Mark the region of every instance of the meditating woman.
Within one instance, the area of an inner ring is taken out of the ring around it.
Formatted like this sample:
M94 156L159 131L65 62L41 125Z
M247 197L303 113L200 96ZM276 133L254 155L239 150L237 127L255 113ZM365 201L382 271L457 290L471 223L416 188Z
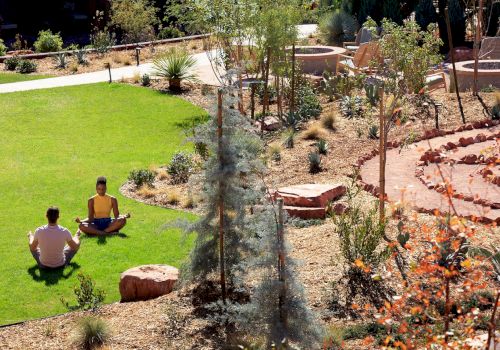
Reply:
M107 181L105 177L103 176L97 178L96 185L96 194L88 200L88 218L83 220L78 219L77 217L76 222L80 223L79 227L82 232L91 235L105 235L118 233L120 229L124 227L126 223L126 218L130 217L129 213L120 217L119 212L117 198L106 194L107 187L106 183ZM113 211L114 220L111 217L111 211Z

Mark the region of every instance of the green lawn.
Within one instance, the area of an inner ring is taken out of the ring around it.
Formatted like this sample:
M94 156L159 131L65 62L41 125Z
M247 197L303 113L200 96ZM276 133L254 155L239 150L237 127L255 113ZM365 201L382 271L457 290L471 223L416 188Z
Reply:
M192 243L191 239L185 241L181 232L171 229L161 232L162 224L179 217L194 218L184 213L146 205L128 199L119 194L118 189L126 180L130 169L165 164L176 150L189 147L183 144L184 134L178 123L205 114L201 109L178 98L164 95L149 89L119 84L99 84L5 94L0 94L1 117L0 138L0 224L0 324L51 315L65 311L60 301L61 296L74 301L72 289L79 271L90 274L107 293L106 303L119 300L118 284L120 273L130 267L150 263L164 263L178 266L187 255ZM123 231L127 237L110 237L104 240L83 237L80 250L73 261L75 266L65 268L63 276L45 273L41 275L29 252L26 233L45 223L45 209L52 204L61 208L61 223L74 233L77 225L72 220L77 216L86 217L86 199L94 194L95 178L100 175L108 176L108 193L118 196L121 213L130 212L132 217Z
M0 84L10 83L24 81L35 80L40 79L49 78L52 76L48 75L27 74L11 73L6 73L0 72Z

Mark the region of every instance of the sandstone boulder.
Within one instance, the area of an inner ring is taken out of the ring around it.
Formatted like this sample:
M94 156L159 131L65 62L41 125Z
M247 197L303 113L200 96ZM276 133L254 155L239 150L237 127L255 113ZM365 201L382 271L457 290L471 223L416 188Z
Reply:
M121 275L119 287L122 302L144 300L152 299L171 292L174 284L177 280L179 275L179 272L177 268L167 265L156 264L154 265L144 265L132 268L122 273Z
M329 201L331 201L345 194L346 192L346 187L340 184L305 184L301 185L298 185L279 188L274 196L283 198L284 204L286 206L325 208Z

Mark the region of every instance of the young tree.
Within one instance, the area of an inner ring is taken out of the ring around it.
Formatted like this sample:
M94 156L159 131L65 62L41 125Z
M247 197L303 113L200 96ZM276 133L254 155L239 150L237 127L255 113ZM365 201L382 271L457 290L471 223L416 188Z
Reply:
M124 35L122 41L126 43L135 43L154 38L154 30L153 25L158 22L156 15L157 9L147 0L113 0L112 5L111 23L121 29Z
M257 253L249 263L247 268L261 272L259 282L251 298L251 303L241 306L240 326L247 331L254 337L260 338L264 335L266 339L266 348L271 348L273 344L278 348L283 344L293 344L302 349L318 349L321 345L322 331L317 325L314 315L307 306L302 286L295 276L296 266L295 261L288 256L289 248L284 242L283 209L280 205L275 206L268 203L263 206L262 210L250 219L252 230L255 234L253 249Z
M249 121L233 108L236 101L233 89L225 88L221 90L222 100L221 110L214 114L222 115L221 119L213 117L205 124L197 128L194 139L195 143L206 145L210 155L205 164L203 174L191 180L201 183L202 208L204 215L194 223L184 223L185 232L195 232L197 236L195 241L195 245L191 253L189 263L183 271L184 278L189 281L202 283L213 277L211 274L219 272L224 273L228 286L233 287L238 284L243 256L247 255L249 250L248 239L251 234L246 221L247 210L248 206L254 203L258 194L254 189L255 177L256 172L262 171L262 164L258 156L262 147L260 139L253 132ZM220 261L221 253L222 248L224 260ZM223 246L221 246L221 231L223 235ZM217 126L221 122L221 129Z

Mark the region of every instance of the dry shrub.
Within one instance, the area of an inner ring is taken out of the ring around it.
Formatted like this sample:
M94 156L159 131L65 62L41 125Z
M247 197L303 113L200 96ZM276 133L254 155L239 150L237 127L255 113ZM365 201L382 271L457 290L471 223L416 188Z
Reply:
M172 205L176 205L180 203L181 198L180 193L176 190L171 190L167 192L166 200L168 204Z
M302 132L302 138L308 140L315 140L322 139L326 138L326 132L324 128L318 123L313 123L315 124L310 125L307 129Z
M79 320L74 340L75 345L79 346L80 348L87 349L92 349L97 347L101 345L107 341L110 337L110 332L108 324L102 319L92 316L88 316L83 318Z
M148 185L144 185L140 187L140 188L137 192L141 197L150 198L154 197L157 193L157 190L153 188Z
M155 170L157 178L157 179L161 181L165 180L169 178L169 176L166 170L164 169L157 169Z
M189 209L190 209L194 208L195 204L194 198L190 195L186 197L181 201L181 204L182 208Z
M69 68L70 72L75 73L78 71L78 62L74 61L69 64Z
M320 121L321 124L323 128L334 131L336 131L336 116L333 111L329 111L321 116Z
M132 81L134 84L138 84L140 82L141 78L140 72L136 71L135 71L132 78Z
M127 66L132 64L132 60L129 54L125 52L116 52L112 53L112 59L114 63L121 64Z

